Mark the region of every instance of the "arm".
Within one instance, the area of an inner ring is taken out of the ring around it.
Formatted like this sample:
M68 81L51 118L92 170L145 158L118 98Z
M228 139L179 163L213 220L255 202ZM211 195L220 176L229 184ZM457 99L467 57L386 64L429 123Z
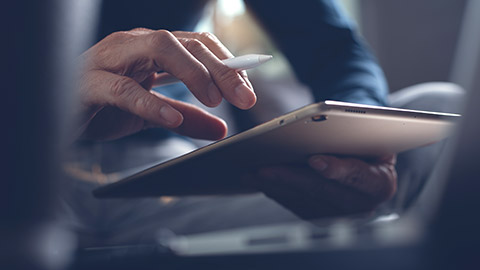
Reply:
M387 87L381 70L346 18L342 15L337 5L331 0L319 0L291 1L247 1L252 11L263 25L290 62L299 80L311 88L316 101L328 99L377 105L386 105ZM270 197L286 207L302 218L311 219L330 216L370 213L381 203L392 197L396 189L395 155L366 160L357 158L316 155L306 160L304 166L278 166L261 169L246 178L249 182Z
M246 0L250 9L267 31L290 62L299 80L310 87L317 101L328 99L377 105L385 105L388 91L383 74L372 55L354 30L351 24L333 0L282 1L254 1Z

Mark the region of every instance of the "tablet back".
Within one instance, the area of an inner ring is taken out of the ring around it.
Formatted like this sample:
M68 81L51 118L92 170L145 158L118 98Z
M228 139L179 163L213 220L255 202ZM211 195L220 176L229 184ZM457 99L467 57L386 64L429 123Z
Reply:
M329 101L313 104L277 118L251 129L202 148L177 158L155 166L93 191L96 197L127 197L173 195L202 195L247 193L256 191L241 181L243 176L259 168L270 165L293 164L303 167L309 156L316 154L327 154L357 156L363 158L370 158L398 152L436 142L448 136L448 131L458 115L407 110Z

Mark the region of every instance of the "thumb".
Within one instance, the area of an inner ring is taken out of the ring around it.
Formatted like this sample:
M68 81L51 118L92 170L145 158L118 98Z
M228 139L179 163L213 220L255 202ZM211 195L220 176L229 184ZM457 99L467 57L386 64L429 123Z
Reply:
M107 91L100 91L107 103L138 116L147 121L163 127L171 129L180 126L183 121L183 117L181 113L159 97L147 91L134 80L128 77L118 75L103 71L97 71L102 73L101 75L105 85L100 86Z

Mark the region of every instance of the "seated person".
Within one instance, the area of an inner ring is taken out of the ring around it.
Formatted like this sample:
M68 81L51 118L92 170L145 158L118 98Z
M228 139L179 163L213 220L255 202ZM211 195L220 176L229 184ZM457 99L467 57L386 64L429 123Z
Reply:
M145 134L147 129L166 130L187 137L215 140L223 138L227 132L227 126L223 120L191 104L152 91L159 72L167 72L180 79L199 101L209 107L219 106L223 98L238 109L233 110L237 116L246 116L239 110L248 110L256 104L255 91L245 72L229 69L219 60L234 57L213 34L184 31L152 30L165 28L160 19L168 19L165 24L168 28L180 29L184 19L189 26L201 6L195 1L183 1L188 3L149 1L136 1L134 5L121 1L105 1L102 26L112 32L80 56L83 66L78 89L80 98L78 136L83 139L113 140L139 132ZM157 229L168 228L177 233L194 233L209 230L293 220L370 213L394 195L397 187L396 155L380 157L376 160L364 160L323 155L309 157L303 168L283 166L264 168L252 173L248 180L269 198L261 194L215 198L184 198L171 203L164 203L155 199L127 200L97 200L86 197L93 185L78 182L66 201L79 232L89 236L95 235L96 243L125 243L151 241ZM388 92L382 72L367 49L333 1L304 1L298 4L278 1L247 1L248 6L263 25L289 60L300 81L309 86L316 101L328 99L376 105L386 105ZM181 16L173 18L167 14L179 4L185 9ZM142 21L130 23L128 14L142 13ZM128 31L117 31L136 25L149 26ZM156 144L160 144L158 137L153 139Z

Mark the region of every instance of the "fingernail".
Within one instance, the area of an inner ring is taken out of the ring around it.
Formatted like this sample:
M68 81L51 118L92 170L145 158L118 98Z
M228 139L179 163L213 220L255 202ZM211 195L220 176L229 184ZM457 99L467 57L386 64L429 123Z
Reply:
M176 126L180 125L181 122L183 117L182 116L180 113L169 106L163 106L160 110L160 114L165 120L168 124L169 125L176 127Z
M239 100L239 102L242 108L249 108L253 105L252 102L252 94L253 96L255 95L251 89L244 84L242 84L238 86L234 89L235 95Z
M319 157L314 157L310 159L310 165L315 169L321 171L325 170L328 166L327 162L323 159Z
M221 101L221 96L219 91L217 87L214 83L211 83L208 88L207 90L207 94L210 101L212 105L218 105Z

